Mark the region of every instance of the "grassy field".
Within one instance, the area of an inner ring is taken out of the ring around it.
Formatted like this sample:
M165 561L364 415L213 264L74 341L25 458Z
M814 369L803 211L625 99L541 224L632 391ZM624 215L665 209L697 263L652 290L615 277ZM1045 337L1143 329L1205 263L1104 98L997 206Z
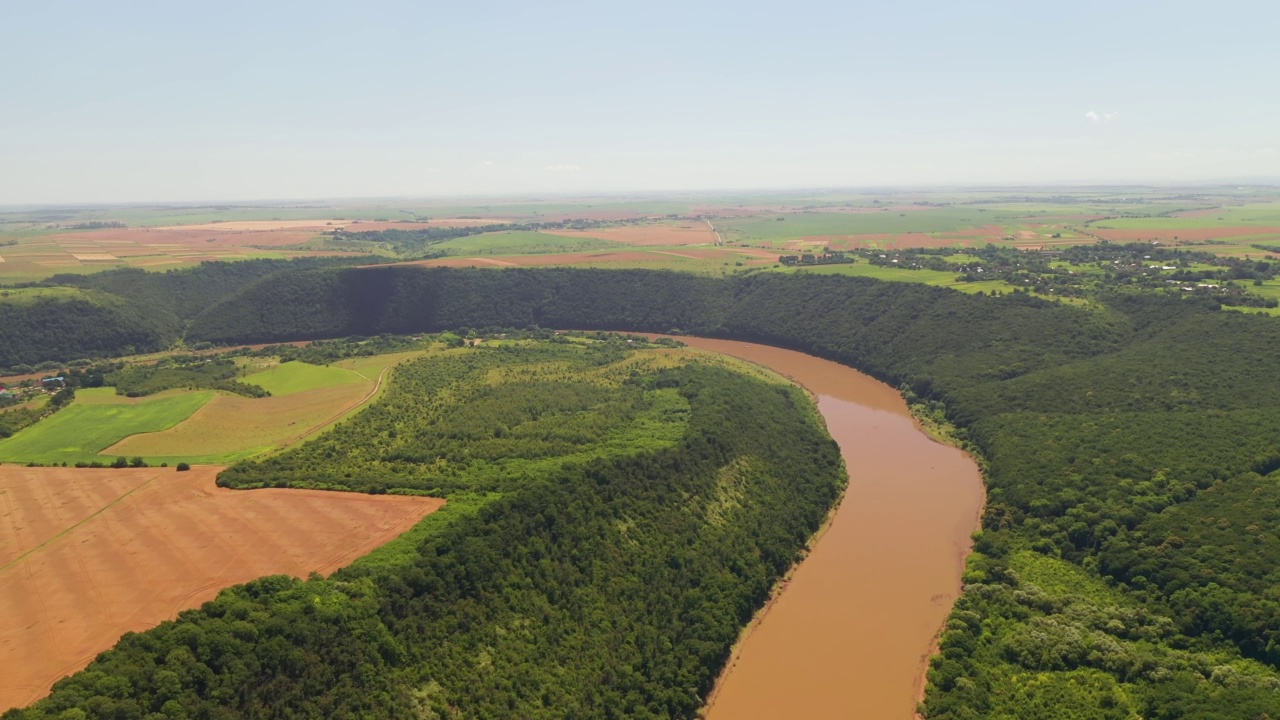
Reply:
M831 275L845 275L867 277L896 282L915 282L938 287L947 287L966 293L989 292L996 289L1007 293L1016 287L1002 281L957 282L957 273L923 269L909 270L874 265L864 262L848 264L824 265L801 268L785 268L778 271Z
M289 362L243 377L243 382L259 386L271 392L273 396L284 396L305 391L364 381L367 380L351 370L332 366L319 366L301 362Z
M250 375L246 380L257 378L274 393L270 398L255 398L219 393L189 417L171 427L131 435L104 449L101 454L106 457L143 457L151 464L185 462L195 464L224 464L278 450L300 442L326 429L380 395L374 392L379 375L390 366L405 359L421 355L420 350L399 353L346 359L329 366L318 366L300 362L288 362ZM91 404L116 398L99 392L90 392L85 401Z
M145 457L150 464L186 462L196 464L223 464L265 453L301 440L360 404L373 387L371 383L362 381L318 388L265 398L252 398L220 393L187 419L165 430L132 435L109 447L103 454L110 456Z
M111 388L83 389L70 406L9 438L0 442L0 462L53 464L54 463L103 460L98 453L131 435L167 429L188 418L214 397L214 391L166 393L139 401L116 396Z
M812 236L895 233L909 233L952 232L988 224L992 221L975 210L946 210L886 211L851 213L813 213L773 214L756 217L718 221L717 227L731 241L763 242L770 243Z
M106 297L103 293L79 288L67 287L26 287L22 288L7 288L0 291L0 303L28 303L43 299L54 299L65 300L79 298L93 300L101 300Z
M52 464L66 462L108 462L117 457L142 457L150 464L186 462L204 464L227 463L273 451L297 443L331 426L373 399L378 376L393 364L422 353L415 351L349 359L325 367L299 362L283 363L243 378L272 392L271 398L253 398L211 391L168 391L144 398L124 398L110 388L81 389L73 405L0 442L0 462Z
M431 249L445 252L451 255L516 255L583 252L599 250L619 249L618 243L596 238L568 237L548 233L524 231L507 231L460 238L433 245Z

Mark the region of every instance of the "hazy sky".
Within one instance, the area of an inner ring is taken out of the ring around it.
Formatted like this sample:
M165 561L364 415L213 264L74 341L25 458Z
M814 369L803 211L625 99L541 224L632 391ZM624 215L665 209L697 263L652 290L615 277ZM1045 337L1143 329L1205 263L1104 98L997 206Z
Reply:
M1219 1L819 2L318 2L0 1L0 205L20 203L484 194L538 192L1059 182L1175 181L1229 177L1280 178L1280 3Z

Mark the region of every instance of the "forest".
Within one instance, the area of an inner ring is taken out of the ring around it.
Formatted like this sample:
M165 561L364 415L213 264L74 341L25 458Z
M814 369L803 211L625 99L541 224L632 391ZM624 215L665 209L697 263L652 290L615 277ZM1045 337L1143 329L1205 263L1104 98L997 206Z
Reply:
M1280 604L1273 583L1280 550L1272 512L1279 460L1280 320L1222 310L1216 299L1116 292L1075 304L1048 301L1028 294L968 295L923 285L811 274L758 274L724 280L643 270L469 270L392 268L308 268L246 283L190 318L185 331L189 343L231 344L489 327L540 327L682 332L774 344L842 362L896 386L954 426L954 435L985 464L989 499L961 598L947 624L923 708L928 718L1247 718L1280 716ZM226 481L251 485L297 481L306 466L332 486L378 491L374 477L403 482L398 491L458 492L454 475L411 471L413 459L452 451L448 439L427 434L411 443L383 435L376 446L399 455L352 463L351 477L313 456L238 467ZM501 468L488 470L485 492L502 492Z
M562 717L694 718L739 633L833 506L846 481L842 463L814 408L799 389L618 342L519 341L494 347L461 348L399 367L385 397L338 430L281 455L228 470L218 482L241 487L272 481L374 492L434 492L463 508L444 523L432 520L329 579L270 577L225 591L215 601L148 632L128 635L85 670L56 684L52 696L4 718L437 717Z

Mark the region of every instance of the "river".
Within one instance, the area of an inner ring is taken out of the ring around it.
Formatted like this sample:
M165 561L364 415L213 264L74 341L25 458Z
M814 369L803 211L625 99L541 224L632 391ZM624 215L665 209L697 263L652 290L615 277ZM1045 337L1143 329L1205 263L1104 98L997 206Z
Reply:
M967 453L934 441L919 428L896 390L846 366L796 352L749 343L681 337L690 346L743 358L789 377L812 392L830 433L839 445L850 475L849 489L825 532L739 645L708 706L709 720L747 720L786 717L821 719L911 720L920 695L934 640L959 593L964 560L981 511L984 490L979 469Z

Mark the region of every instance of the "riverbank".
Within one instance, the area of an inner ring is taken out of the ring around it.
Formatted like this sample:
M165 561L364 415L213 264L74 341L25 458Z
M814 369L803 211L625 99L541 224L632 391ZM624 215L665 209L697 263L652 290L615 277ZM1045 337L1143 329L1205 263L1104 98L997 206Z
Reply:
M896 390L850 368L796 352L748 343L681 337L688 345L748 360L790 378L811 392L842 454L851 479L845 494L804 559L792 568L740 639L703 712L711 720L748 720L781 716L824 717L913 718L938 633L959 593L963 568L985 495L979 468L973 459L955 447L938 442L925 431Z

